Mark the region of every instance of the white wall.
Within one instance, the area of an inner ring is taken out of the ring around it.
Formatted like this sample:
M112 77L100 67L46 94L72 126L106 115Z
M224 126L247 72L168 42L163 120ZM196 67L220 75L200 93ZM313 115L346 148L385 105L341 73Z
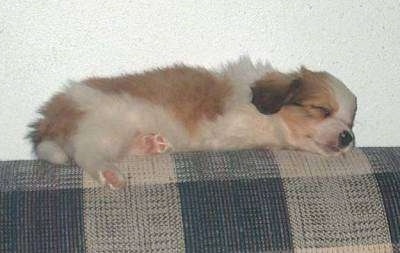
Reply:
M36 117L35 110L69 79L77 79L93 75L107 75L133 71L180 61L211 66L246 53L255 58L269 59L275 67L285 70L291 70L303 63L311 68L328 70L344 81L358 95L359 107L355 128L359 146L400 145L400 98L400 1L311 1L294 0L290 1L162 1L118 0L108 1L86 0L75 1L17 0L2 0L0 4L0 159L18 159L31 158L30 147L23 137L27 131L26 125Z

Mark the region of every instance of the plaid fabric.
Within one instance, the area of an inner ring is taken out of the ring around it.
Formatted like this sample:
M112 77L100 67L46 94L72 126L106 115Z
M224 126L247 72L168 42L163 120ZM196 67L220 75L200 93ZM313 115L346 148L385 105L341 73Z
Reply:
M127 189L119 191L112 191L95 183L76 165L55 166L42 161L0 161L0 252L114 252L302 252L329 253L400 252L400 148L363 148L355 150L342 157L327 158L306 153L289 151L249 150L222 152L199 152L170 154L148 157L133 157L118 164L129 180Z

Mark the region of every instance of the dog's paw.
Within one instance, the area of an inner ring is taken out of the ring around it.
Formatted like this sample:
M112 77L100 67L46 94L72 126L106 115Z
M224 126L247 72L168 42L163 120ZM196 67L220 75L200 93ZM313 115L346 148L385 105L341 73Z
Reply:
M123 188L126 186L126 182L124 178L121 174L121 173L115 170L104 170L100 172L100 179L102 182L104 184L115 190Z
M151 134L143 136L146 150L147 155L148 154L158 154L166 152L170 147L170 145L164 137L158 134Z
M141 135L137 136L133 144L132 148L131 153L135 155L160 154L163 153L169 150L171 147L170 143L164 137L159 134L150 133L152 134Z

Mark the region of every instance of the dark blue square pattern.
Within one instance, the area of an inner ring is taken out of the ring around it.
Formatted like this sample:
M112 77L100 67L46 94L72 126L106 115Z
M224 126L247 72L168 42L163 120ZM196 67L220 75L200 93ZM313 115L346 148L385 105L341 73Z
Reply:
M374 172L381 194L389 226L391 240L394 248L394 252L400 253L400 147L389 147L385 148L362 148L363 152L366 154Z
M226 180L232 180L239 179L280 177L279 166L271 151L264 149L257 150L225 151L224 152L216 151L178 153L173 155L175 160L175 167L178 179L179 182L188 181Z
M0 252L32 252L39 253L44 252L48 253L63 252L84 252L84 245L82 209L82 189L60 189L58 190L22 191L0 192L0 238L1 236Z
M400 172L398 173L380 173L375 175L376 179L377 179L380 190L385 208L387 218L389 226L391 236L391 240L394 246L400 248Z
M292 243L288 221L289 221L282 182L279 178L266 178L261 179L214 181L183 182L179 183L185 238L186 252L242 252L246 251L253 252L275 251L282 252L292 248Z

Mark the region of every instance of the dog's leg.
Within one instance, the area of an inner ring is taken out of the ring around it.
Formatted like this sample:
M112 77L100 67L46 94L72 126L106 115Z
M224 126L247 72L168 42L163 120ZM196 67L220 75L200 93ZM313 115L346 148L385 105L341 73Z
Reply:
M135 155L157 154L163 153L170 149L171 147L170 143L162 136L159 134L150 133L152 134L141 134L135 137L131 146L130 153L130 154Z
M100 174L100 180L104 183L108 185L111 189L118 189L122 188L126 186L126 182L124 177L122 175L118 170L114 168L110 168L110 169L100 171L99 176Z
M83 168L89 175L97 181L108 186L112 189L118 189L122 188L126 185L126 181L122 175L113 163L109 162L101 161L92 159L92 157L89 157L85 154L81 155L76 155L75 160L79 166Z
M75 147L75 151L73 157L77 164L87 172L92 177L99 182L108 186L113 189L117 189L122 188L127 184L124 178L114 163L118 158L113 152L114 146L107 144L97 142L79 142Z

